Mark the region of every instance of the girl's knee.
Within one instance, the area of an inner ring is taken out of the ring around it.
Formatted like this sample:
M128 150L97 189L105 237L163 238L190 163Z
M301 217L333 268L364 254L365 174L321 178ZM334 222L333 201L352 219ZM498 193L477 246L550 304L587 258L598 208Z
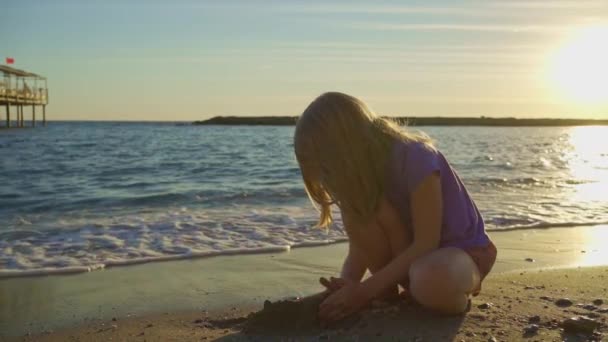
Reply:
M462 291L450 286L449 277L446 272L445 267L439 267L445 269L417 269L410 272L410 279L409 290L412 297L421 305L431 310L444 314L459 314L464 312L468 306L469 295Z
M468 284L464 284L466 278L460 273L472 273L459 265L451 259L442 257L442 252L435 254L431 254L417 260L411 265L409 273L409 285L410 293L417 302L426 307L432 310L447 314L458 314L464 312L467 308L469 297Z

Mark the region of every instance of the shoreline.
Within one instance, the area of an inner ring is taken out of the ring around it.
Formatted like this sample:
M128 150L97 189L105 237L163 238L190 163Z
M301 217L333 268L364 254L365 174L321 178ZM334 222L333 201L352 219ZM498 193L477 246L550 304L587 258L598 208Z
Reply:
M0 270L0 281L7 279L22 278L32 278L50 276L59 276L80 274L106 270L111 268L136 266L151 263L160 263L184 260L204 259L228 256L233 256L261 254L287 253L294 249L305 248L329 246L342 243L347 242L347 236L339 239L314 242L308 242L291 245L266 247L247 249L239 249L208 252L166 255L155 257L149 257L137 259L121 260L109 261L105 263L90 265L73 266L61 268L47 268L20 270ZM579 227L588 227L608 225L608 222L602 222L588 223L583 222L579 223L573 223L551 224L547 223L516 226L498 229L488 229L488 233L534 230L553 229Z
M4 304L0 308L0 331L9 336L20 336L29 333L36 334L46 330L61 331L82 327L88 323L135 317L143 319L167 312L169 317L203 311L215 313L234 307L243 312L258 307L267 297L272 300L298 295L308 295L321 289L316 280L321 276L329 276L337 273L347 248L347 244L339 243L329 246L298 248L286 253L230 256L145 264L129 267L118 267L96 272L72 275L4 279L0 281L0 298ZM490 235L499 248L498 260L491 275L516 275L522 270L529 271L604 265L608 263L608 248L602 242L608 240L608 226L602 226L520 230L504 232L491 231Z

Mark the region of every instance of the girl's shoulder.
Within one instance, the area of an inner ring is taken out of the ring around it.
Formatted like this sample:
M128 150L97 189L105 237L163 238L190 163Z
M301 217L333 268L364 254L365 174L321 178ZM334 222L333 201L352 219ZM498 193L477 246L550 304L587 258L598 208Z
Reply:
M422 161L439 157L440 153L432 144L422 141L410 140L412 141L401 140L397 140L393 147L393 151L392 156L394 160L399 160L405 163L413 162Z
M409 189L413 189L427 176L431 173L442 170L442 158L440 153L431 145L422 141L407 141L402 140L396 141L393 147L391 171L392 176L405 181Z

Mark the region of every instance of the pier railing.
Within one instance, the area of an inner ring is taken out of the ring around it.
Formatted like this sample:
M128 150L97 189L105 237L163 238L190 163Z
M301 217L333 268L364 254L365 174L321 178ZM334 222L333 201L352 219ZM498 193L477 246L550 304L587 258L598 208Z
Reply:
M0 65L0 108L5 106L6 122L4 127L25 127L24 118L24 107L28 109L31 105L31 126L36 126L36 106L42 106L42 117L43 125L46 125L46 106L48 103L48 92L47 81L45 77L26 71L9 67L4 65ZM16 110L16 125L11 118L11 106Z

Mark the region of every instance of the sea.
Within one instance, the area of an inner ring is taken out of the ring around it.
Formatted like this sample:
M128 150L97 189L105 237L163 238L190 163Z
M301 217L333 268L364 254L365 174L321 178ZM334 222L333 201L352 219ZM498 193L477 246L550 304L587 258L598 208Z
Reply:
M85 272L111 267L158 261L206 257L221 255L287 251L292 248L332 244L346 239L338 214L335 224L327 230L315 228L318 215L306 196L293 150L294 127L258 126L197 126L169 123L95 122L49 122L48 126L19 130L0 130L0 277ZM538 229L608 223L608 127L453 127L406 128L418 129L431 136L463 180L481 212L488 230Z

